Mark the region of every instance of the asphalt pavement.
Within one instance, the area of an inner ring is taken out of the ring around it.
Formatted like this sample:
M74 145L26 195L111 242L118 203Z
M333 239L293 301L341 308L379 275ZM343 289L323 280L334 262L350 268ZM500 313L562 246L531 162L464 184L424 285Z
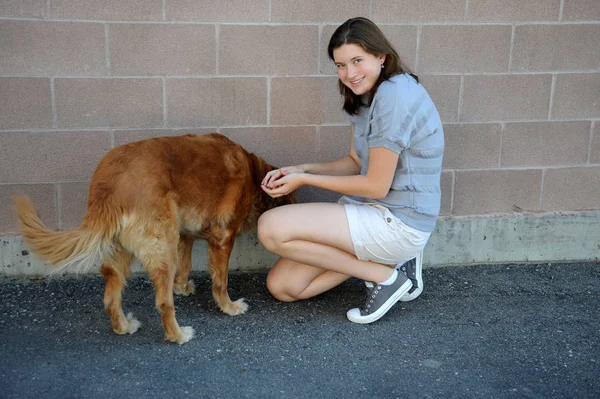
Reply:
M353 279L315 299L294 303L279 303L265 290L265 272L232 273L229 284L232 300L245 296L250 306L248 314L232 317L219 312L211 298L209 276L205 273L192 274L198 290L195 296L175 298L179 325L195 327L197 337L183 345L164 343L159 314L154 307L154 290L146 274L130 278L124 294L124 312L132 312L143 325L134 335L119 336L113 333L102 303L104 281L99 275L42 279L0 277L0 398L413 398L600 398L600 263L573 264L493 265L425 269L425 292L413 302L397 304L384 318L370 325L356 325L346 320L345 312L363 301L363 284Z

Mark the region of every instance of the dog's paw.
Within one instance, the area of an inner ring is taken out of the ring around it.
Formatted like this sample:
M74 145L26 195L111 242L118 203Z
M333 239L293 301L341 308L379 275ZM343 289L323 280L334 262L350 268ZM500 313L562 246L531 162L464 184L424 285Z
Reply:
M248 310L248 304L246 303L244 297L239 299L230 303L230 305L223 309L223 312L229 315L233 316L243 314Z
M120 318L118 322L119 323L118 327L113 324L113 331L119 335L132 334L136 332L141 326L141 322L134 318L132 313L128 313L125 320Z
M195 294L195 286L194 281L190 280L185 284L174 284L174 293L178 295L187 296Z
M128 322L126 331L128 334L132 334L136 332L141 326L141 322L140 322L135 318L134 318L132 313L128 313L127 316L127 322Z
M190 326L186 326L184 327L180 327L181 332L180 336L175 338L171 338L167 337L167 340L178 343L180 345L185 343L191 340L195 335L195 330Z

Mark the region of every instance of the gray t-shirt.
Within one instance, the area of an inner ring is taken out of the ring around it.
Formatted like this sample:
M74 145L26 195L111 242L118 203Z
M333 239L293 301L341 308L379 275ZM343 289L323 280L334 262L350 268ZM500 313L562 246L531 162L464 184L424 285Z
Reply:
M354 147L361 162L361 174L366 174L368 168L369 148L384 147L400 155L390 190L383 200L348 196L355 201L382 204L407 225L425 232L432 232L435 227L440 208L441 199L440 180L444 147L443 127L437 110L425 88L408 74L394 76L380 85L370 106L361 107L358 115L350 116L350 120L354 127Z

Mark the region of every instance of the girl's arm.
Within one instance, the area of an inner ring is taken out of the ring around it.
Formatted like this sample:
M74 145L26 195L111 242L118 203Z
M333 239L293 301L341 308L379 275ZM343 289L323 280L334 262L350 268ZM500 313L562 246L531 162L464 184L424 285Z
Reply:
M271 182L271 186L263 185L263 189L272 197L278 197L287 194L304 185L309 185L337 192L342 194L377 199L385 198L389 191L397 165L399 154L384 147L377 147L369 149L369 163L366 175L339 176L327 175L320 175L305 173L291 173Z
M345 157L326 163L316 163L300 165L298 166L303 172L318 175L322 175L345 176L358 174L360 171L360 166L354 158L350 155L346 155ZM288 173L283 172L284 175Z

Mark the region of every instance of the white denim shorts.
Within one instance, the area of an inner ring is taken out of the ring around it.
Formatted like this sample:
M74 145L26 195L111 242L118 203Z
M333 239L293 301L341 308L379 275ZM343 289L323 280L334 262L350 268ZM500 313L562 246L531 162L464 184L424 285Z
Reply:
M410 260L423 250L431 234L408 226L392 214L389 209L378 204L357 202L343 195L337 203L344 204L355 253L357 259L391 265Z

